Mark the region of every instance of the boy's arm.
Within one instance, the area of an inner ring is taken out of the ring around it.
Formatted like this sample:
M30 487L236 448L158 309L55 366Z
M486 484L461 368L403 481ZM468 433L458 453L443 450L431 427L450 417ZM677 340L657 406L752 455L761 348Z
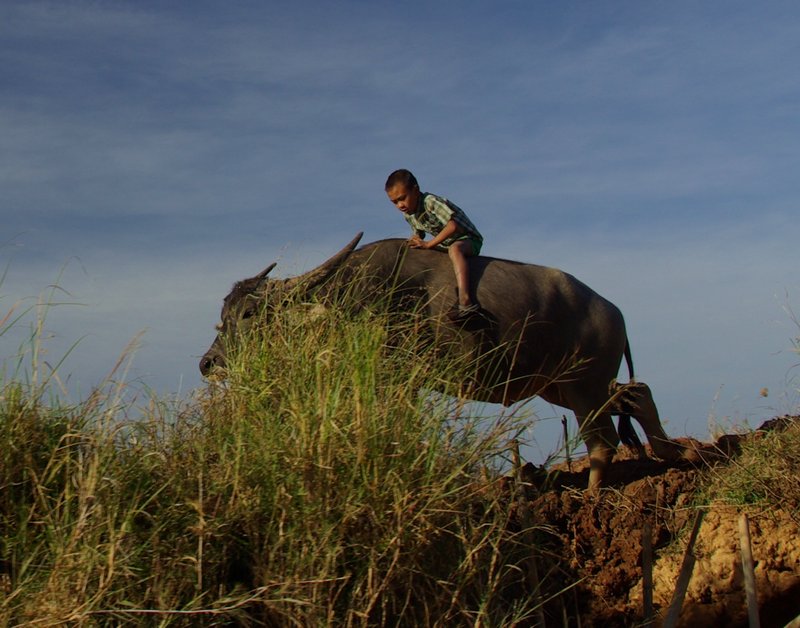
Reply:
M451 219L439 233L431 241L424 241L417 237L411 239L410 244L412 248L430 249L435 247L448 238L456 234L460 230L455 220Z

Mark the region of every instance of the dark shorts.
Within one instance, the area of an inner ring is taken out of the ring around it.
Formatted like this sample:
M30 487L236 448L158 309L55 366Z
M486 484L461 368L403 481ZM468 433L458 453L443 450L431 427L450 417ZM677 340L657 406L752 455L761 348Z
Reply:
M474 256L478 256L481 250L483 242L472 237L468 235L464 235L456 239L455 241L468 241L471 246L471 254ZM436 249L443 251L447 251L448 247L441 245L437 245Z
M478 256L481 250L483 242L469 236L463 236L459 238L458 237L457 241L465 240L469 242L471 246L473 256Z

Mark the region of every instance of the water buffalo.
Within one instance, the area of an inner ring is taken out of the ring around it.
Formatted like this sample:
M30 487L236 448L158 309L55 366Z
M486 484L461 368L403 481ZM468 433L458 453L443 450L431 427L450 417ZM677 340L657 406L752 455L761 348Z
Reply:
M248 327L268 294L270 303L279 303L282 295L294 292L313 293L322 304L345 285L352 298L368 299L377 294L400 294L422 306L437 336L471 357L491 356L477 376L479 385L466 390L472 399L507 405L537 395L550 402L574 411L591 460L589 488L599 487L619 441L611 414L633 414L643 428L657 456L675 460L688 452L666 436L648 388L643 384L618 386L616 379L623 355L633 376L624 318L618 308L574 277L558 269L488 257L471 258L472 287L485 317L457 326L447 316L455 302L456 288L449 256L433 250L408 249L405 240L393 239L375 242L356 249L362 234L358 234L345 248L317 268L301 276L283 280L267 278L274 264L255 276L236 283L224 301L217 338L199 362L203 376L225 364L225 343Z

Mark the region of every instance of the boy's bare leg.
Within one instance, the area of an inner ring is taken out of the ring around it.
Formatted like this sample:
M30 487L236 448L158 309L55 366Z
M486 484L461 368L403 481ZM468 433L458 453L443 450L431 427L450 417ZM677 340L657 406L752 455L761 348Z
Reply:
M468 257L472 257L472 246L470 242L464 240L460 240L455 242L447 249L455 272L458 290L459 306L466 307L473 304L470 293Z

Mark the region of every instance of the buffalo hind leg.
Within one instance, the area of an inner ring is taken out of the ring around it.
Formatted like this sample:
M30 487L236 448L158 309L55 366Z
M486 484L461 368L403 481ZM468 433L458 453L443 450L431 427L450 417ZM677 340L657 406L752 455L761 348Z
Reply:
M646 384L639 382L633 382L626 384L620 384L615 381L611 384L610 389L612 412L619 414L627 414L633 416L641 425L656 456L664 460L676 460L682 457L684 450L683 446L670 439L664 431L657 408L654 402L650 388Z
M627 446L635 452L638 459L641 460L647 459L646 451L631 422L631 415L626 413L619 413L618 422L618 433L622 444Z

